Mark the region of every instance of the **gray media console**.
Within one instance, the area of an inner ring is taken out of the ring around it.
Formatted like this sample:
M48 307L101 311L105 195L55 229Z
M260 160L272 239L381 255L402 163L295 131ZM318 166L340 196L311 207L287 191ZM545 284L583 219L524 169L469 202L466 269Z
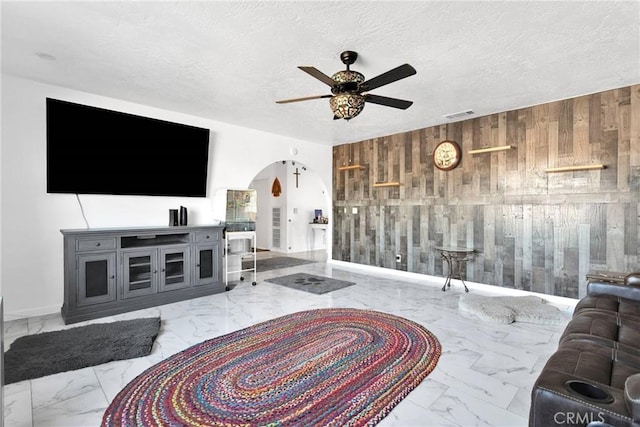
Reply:
M221 292L226 289L222 278L223 226L180 226L173 227L114 228L61 230L64 241L64 300L61 312L67 324L150 307Z

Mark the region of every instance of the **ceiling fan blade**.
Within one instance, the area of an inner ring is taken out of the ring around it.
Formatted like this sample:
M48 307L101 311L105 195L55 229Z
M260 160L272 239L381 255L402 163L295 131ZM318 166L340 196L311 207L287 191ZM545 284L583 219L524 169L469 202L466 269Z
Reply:
M279 104L280 104L296 102L309 100L327 98L329 98L333 95L320 95L318 96L313 96L297 98L281 100L275 102Z
M416 70L412 66L408 64L404 64L393 69L371 79L364 82L360 85L360 91L364 92L372 90L382 86L399 80L410 76L416 74Z
M413 103L412 101L408 101L395 98L386 97L377 95L367 94L364 96L366 102L370 102L376 104L401 109L406 109L410 107Z
M308 66L298 66L298 68L314 77L324 83L331 87L333 87L336 83L332 78L326 75L314 67Z

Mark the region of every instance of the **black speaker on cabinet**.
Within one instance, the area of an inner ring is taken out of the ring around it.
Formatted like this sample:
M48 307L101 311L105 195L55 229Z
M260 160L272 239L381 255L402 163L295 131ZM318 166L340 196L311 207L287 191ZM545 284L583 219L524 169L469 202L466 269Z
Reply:
M187 213L187 208L183 206L180 206L180 210L179 221L180 225L185 226L188 224Z
M169 212L169 226L178 226L179 224L179 222L178 209L170 209Z

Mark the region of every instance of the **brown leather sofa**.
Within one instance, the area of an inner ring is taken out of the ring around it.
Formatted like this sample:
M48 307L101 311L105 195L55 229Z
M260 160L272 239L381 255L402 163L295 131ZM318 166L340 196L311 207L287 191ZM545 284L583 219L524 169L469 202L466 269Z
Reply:
M640 427L640 273L631 273L624 277L624 284L601 282L588 283L587 296L578 302L571 320L561 336L558 349L549 359L533 387L529 423L530 427L569 426L607 426L624 427L629 426Z

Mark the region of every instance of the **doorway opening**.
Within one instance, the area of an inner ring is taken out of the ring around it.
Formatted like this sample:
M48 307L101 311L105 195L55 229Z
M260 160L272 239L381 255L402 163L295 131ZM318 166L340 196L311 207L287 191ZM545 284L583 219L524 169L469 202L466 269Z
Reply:
M255 176L249 185L250 189L256 190L257 202L256 231L256 243L258 251L271 251L282 254L290 254L302 252L318 252L327 257L331 245L330 220L330 203L327 188L318 174L302 163L292 160L282 160L268 165Z

